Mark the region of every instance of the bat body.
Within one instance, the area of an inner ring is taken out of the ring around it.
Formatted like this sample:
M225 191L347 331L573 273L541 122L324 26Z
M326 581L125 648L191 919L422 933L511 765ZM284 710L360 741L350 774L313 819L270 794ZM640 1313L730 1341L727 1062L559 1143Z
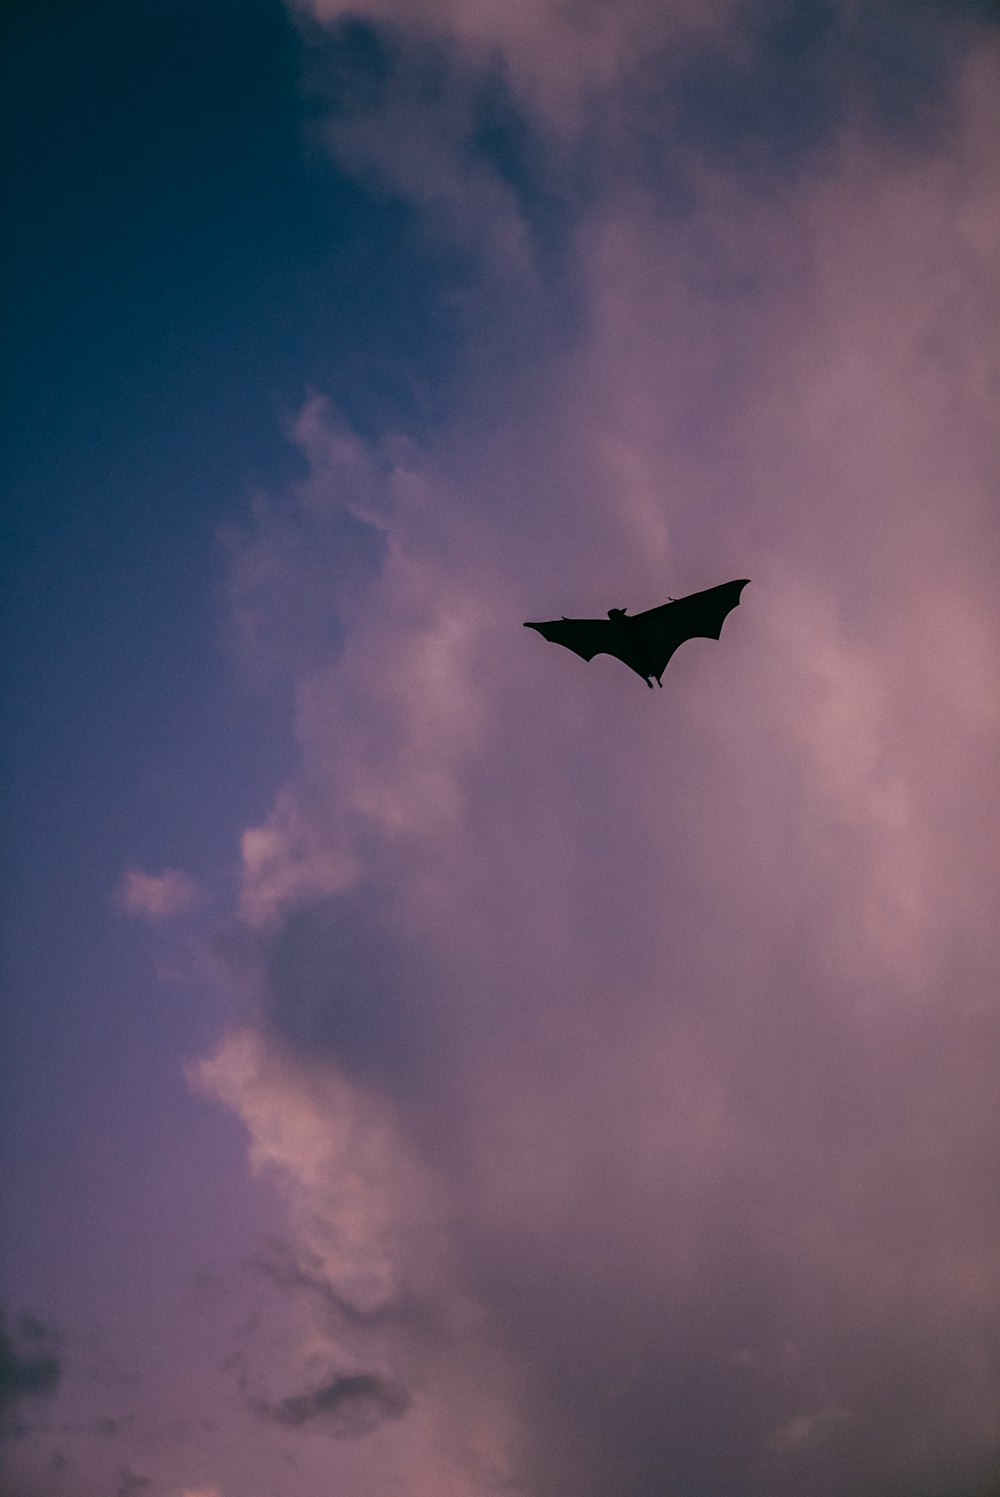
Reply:
M562 619L545 622L527 622L524 626L536 630L548 641L563 645L588 661L601 652L614 656L643 678L651 690L654 680L662 687L662 673L674 652L685 640L696 637L719 639L724 621L731 610L739 604L742 591L749 578L729 582L667 603L631 617L622 609L610 609L607 619Z

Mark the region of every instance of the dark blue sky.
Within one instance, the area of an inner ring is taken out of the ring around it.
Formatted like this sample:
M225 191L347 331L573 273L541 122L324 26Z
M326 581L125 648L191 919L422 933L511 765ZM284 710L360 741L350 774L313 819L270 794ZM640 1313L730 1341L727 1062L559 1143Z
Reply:
M415 404L437 398L448 366L449 340L438 271L417 253L410 212L347 181L308 136L309 109L296 36L281 5L247 4L74 7L21 7L10 24L3 79L13 158L5 281L5 545L8 647L7 783L19 863L29 843L57 879L61 842L95 849L88 888L113 878L124 848L137 858L178 855L169 838L177 799L202 795L207 848L219 849L214 775L232 787L261 766L243 760L245 733L262 728L251 701L234 702L230 666L210 649L221 569L213 531L244 509L250 486L279 486L299 469L281 426L312 386L332 392L359 423L429 416ZM399 376L419 355L419 396ZM197 776L162 769L195 758ZM184 814L186 854L193 807Z

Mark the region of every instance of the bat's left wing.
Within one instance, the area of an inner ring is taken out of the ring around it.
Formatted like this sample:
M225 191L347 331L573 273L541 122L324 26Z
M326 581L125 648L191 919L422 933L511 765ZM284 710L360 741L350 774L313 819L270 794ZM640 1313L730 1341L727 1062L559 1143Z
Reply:
M726 616L739 604L742 591L750 579L739 579L699 592L635 615L631 622L641 637L643 658L650 675L658 680L674 651L687 639L698 637L719 639Z
M609 621L600 619L571 619L565 618L543 622L528 622L524 625L537 631L548 641L563 645L589 662L596 654L610 652L613 644L613 630Z

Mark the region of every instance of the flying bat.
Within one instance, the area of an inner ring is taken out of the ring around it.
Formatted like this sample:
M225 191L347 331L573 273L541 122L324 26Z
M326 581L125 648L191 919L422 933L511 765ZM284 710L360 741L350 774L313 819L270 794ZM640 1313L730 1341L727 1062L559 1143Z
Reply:
M651 690L654 681L662 687L661 676L675 650L686 640L697 637L719 639L724 621L731 610L739 604L742 590L750 580L741 578L667 603L630 617L625 609L610 609L607 619L562 619L545 622L526 622L524 626L536 630L547 640L564 646L588 661L601 652L614 656L643 678Z

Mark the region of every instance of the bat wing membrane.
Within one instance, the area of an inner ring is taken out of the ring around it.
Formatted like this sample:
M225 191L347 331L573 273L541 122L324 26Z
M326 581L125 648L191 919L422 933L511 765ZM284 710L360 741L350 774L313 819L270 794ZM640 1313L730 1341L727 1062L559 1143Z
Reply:
M596 654L608 652L611 642L611 626L607 621L599 619L562 619L544 622L527 622L525 626L536 630L548 641L562 645L580 656L586 661L590 661Z
M719 639L726 616L739 604L742 591L749 579L740 579L690 595L635 615L633 621L643 645L643 654L652 674L658 677L679 645L689 639L699 637Z
M525 623L548 641L562 645L589 662L597 654L606 653L620 660L650 684L650 678L658 680L675 650L687 639L698 637L719 639L726 616L739 604L741 593L749 579L740 579L681 598L630 617L620 616L616 620L563 618L558 620Z
M669 623L671 629L682 633L683 638L703 637L719 639L726 617L739 603L742 590L750 579L742 579L714 587L667 603L633 616L633 622L659 626Z

